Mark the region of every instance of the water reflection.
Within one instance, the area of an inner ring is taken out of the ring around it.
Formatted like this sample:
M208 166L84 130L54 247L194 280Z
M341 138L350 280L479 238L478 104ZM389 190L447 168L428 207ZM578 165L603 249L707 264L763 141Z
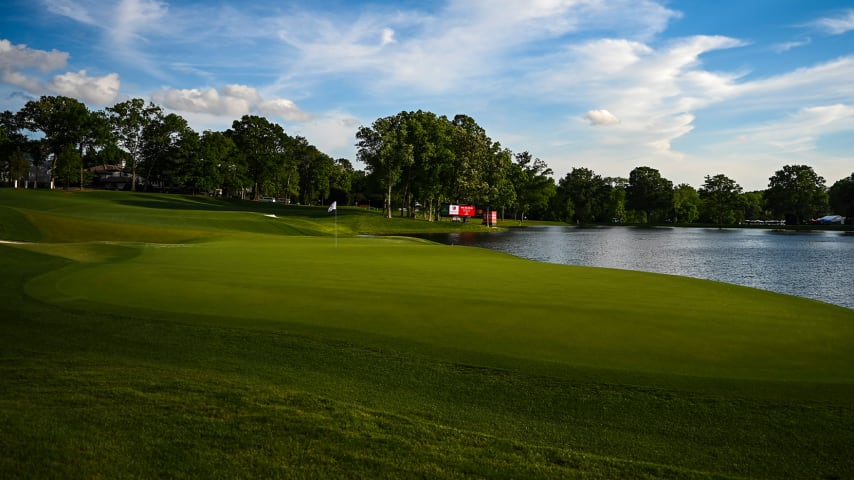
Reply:
M854 251L854 236L831 232L812 232L782 233L761 229L638 228L622 227L581 228L575 227L529 227L502 232L476 233L472 232L427 236L432 240L450 244L484 247L543 262L636 270L679 275L720 281L796 295L854 308L854 263L850 258Z

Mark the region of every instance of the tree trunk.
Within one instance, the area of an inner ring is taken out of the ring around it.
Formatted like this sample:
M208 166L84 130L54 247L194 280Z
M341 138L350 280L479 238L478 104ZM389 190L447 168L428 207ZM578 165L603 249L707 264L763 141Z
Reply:
M391 197L392 193L392 187L390 183L389 183L386 196L384 203L384 208L386 211L386 218L392 219Z

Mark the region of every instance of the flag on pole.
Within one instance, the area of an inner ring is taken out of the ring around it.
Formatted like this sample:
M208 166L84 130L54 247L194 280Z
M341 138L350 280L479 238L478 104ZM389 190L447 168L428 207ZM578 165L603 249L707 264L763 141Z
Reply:
M331 205L330 205L328 209L328 213L330 213L337 210L337 201L333 201Z

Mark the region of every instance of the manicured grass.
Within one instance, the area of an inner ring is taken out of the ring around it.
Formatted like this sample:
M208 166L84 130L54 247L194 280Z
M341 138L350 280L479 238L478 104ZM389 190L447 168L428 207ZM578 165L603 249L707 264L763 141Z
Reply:
M335 221L322 207L278 207L272 219L269 205L143 194L20 192L0 191L0 239L38 241L27 245L0 245L0 475L4 478L134 477L445 478L705 478L709 477L844 478L854 474L850 445L854 444L854 312L840 307L728 285L660 275L539 264L480 249L444 246L406 238L360 238L356 233L430 230L437 226L346 209L338 212L339 246L330 235ZM443 228L477 228L444 223Z

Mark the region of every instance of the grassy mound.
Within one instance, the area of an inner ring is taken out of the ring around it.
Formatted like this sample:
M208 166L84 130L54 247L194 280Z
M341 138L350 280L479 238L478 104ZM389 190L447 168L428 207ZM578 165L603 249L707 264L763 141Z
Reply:
M0 472L3 477L192 477L387 478L414 477L567 478L848 477L854 470L847 446L854 443L854 311L802 299L718 283L654 274L541 264L478 249L444 246L401 237L363 238L360 233L401 233L476 226L388 219L352 208L338 211L336 247L334 217L322 207L300 207L145 194L0 191L0 239L33 242L0 245L0 316L4 334L0 338Z

